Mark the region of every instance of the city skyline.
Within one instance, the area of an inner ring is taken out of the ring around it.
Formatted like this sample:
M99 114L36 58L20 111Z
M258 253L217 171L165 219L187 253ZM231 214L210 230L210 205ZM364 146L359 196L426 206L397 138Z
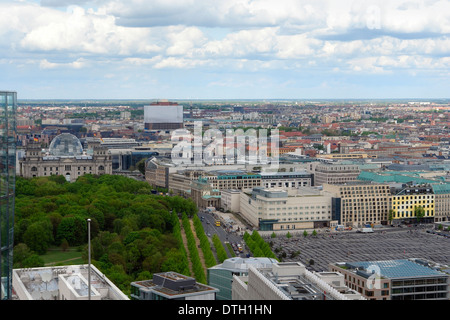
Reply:
M209 2L192 0L154 1L150 5L141 1L103 0L81 1L59 0L1 0L0 5L1 48L0 67L5 75L0 82L0 88L20 92L20 99L313 99L381 99L448 98L448 83L450 72L450 4L446 1L326 1L246 1L242 0Z

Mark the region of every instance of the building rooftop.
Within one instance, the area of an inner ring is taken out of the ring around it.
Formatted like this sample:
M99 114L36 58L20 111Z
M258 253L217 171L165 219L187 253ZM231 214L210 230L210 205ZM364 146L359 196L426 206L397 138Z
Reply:
M373 261L347 262L345 266L352 268L356 269L356 268L365 270L377 268L379 271L381 276L392 279L401 278L424 277L443 276L447 276L446 274L432 268L428 264L428 263L419 259L412 260L408 259L401 259L397 260Z
M295 172L261 172L260 174L263 178L266 177L287 176L309 176L313 174L305 171L297 171Z
M162 273L154 274L152 280L136 281L131 284L138 287L143 291L153 291L170 299L180 298L184 296L193 296L201 294L218 292L218 289L196 282L195 278L190 277L174 272L166 272Z
M337 276L336 273L315 274L307 270L305 266L298 262L284 262L282 263L275 263L267 268L258 268L259 273L268 280L287 297L292 300L343 300L364 299L361 295L356 292L352 291L347 288L343 289L342 284L336 288L331 284L327 283L325 278L330 275ZM342 279L344 277L340 275Z
M358 177L359 180L378 182L383 183L388 182L407 183L411 182L418 183L438 183L434 180L421 178L421 177L416 175L416 173L407 175L409 174L405 172L398 174L400 173L383 172L382 174L378 173L370 172L366 171L362 171Z
M242 272L247 272L250 266L254 266L258 268L262 267L267 268L265 267L270 267L273 263L277 263L278 261L272 258L262 257L257 257L245 258L235 257L224 260L222 264L216 265L210 269L225 269L233 271Z
M76 293L80 299L88 296L88 265L72 265L70 266L63 266L35 268L13 269L13 290L15 294L14 300L60 300L60 291L63 285ZM91 265L91 295L98 300L129 300L127 296L123 293L93 265Z

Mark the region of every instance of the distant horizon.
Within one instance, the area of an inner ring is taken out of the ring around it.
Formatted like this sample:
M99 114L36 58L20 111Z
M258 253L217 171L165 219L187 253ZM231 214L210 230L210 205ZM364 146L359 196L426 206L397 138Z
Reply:
M307 102L312 101L325 101L329 102L336 101L392 101L423 102L444 101L448 100L450 103L450 98L297 98L226 98L195 98L197 99L189 98L136 98L54 98L22 98L24 99L17 98L18 102L23 101L59 101L63 102L72 101L160 101L164 100L171 101L203 101L207 102L212 101L254 101L258 102L271 101Z

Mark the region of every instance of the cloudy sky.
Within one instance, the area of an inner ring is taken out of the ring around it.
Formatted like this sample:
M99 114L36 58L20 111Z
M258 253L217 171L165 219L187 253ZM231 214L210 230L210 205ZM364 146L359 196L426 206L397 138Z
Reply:
M17 90L19 99L249 99L415 98L450 98L450 0L77 0L0 0L0 90Z

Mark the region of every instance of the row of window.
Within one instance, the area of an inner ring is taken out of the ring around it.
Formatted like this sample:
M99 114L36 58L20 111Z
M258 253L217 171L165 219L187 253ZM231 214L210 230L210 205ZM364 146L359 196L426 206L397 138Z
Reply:
M301 217L287 218L283 218L279 220L282 221L298 221L309 220L313 221L322 220L330 220L331 218L331 216L325 217L327 216L323 216L321 217ZM269 214L269 216L274 217L276 216L273 214Z
M65 165L64 168L65 171L70 171L72 170L72 166L70 165ZM51 173L53 171L53 167L44 167L44 172L46 172L48 168ZM37 172L38 170L38 168L36 167L32 167L31 170L33 172ZM104 166L100 166L99 165L98 170L105 170ZM59 171L59 167L54 167L55 169L55 171ZM87 169L87 167L83 167L83 170L86 171ZM90 165L89 170L92 170L92 168ZM78 167L78 170L81 170L81 167Z

